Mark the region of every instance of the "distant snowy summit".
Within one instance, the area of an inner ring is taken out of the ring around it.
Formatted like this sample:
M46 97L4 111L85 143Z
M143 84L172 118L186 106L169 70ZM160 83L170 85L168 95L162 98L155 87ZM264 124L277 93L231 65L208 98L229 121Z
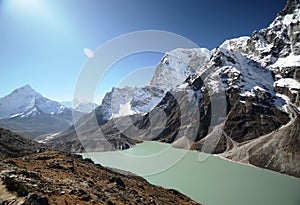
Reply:
M23 135L33 138L43 135L58 133L65 129L69 128L73 123L73 114L72 110L55 101L49 99L45 97L41 94L37 92L29 85L26 85L22 87L15 90L8 95L0 99L0 126L6 128ZM82 113L75 111L79 117L83 115Z
M42 114L54 115L58 115L66 111L66 107L62 105L57 102L44 97L39 93L34 90L30 85L26 85L22 87L15 90L8 95L0 99L0 119L16 117L28 117L37 115Z
M96 103L84 101L80 101L76 99L75 98L72 102L72 100L68 101L63 101L59 103L61 104L68 108L71 108L76 111L84 113L89 113L93 111L97 106L98 108L98 105Z

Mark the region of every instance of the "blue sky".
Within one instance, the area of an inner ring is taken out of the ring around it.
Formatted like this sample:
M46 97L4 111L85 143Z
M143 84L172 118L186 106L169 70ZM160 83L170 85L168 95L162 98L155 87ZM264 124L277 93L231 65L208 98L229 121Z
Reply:
M162 30L176 33L191 40L201 47L205 47L211 49L217 46L227 39L245 35L251 35L252 31L265 27L274 19L276 15L285 6L286 0L254 0L250 1L232 0L143 0L0 0L0 97L25 84L29 84L35 89L47 97L58 101L72 99L75 83L82 67L87 58L83 51L84 47L95 50L105 42L125 33L141 30ZM110 90L112 86L117 86L122 78L135 69L158 64L162 54L149 52L144 54L132 56L116 64L106 76L95 98L98 104L105 92ZM140 82L148 81L153 71L149 71ZM131 80L131 84L140 84Z

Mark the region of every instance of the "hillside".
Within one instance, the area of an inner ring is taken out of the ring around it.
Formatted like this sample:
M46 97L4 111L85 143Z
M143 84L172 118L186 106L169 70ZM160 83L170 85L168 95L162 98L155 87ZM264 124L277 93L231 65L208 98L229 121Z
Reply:
M51 151L52 152L46 152L28 155L18 158L6 158L0 157L0 173L1 179L4 184L0 186L0 204L18 204L23 203L27 204L60 205L74 204L78 205L85 204L103 204L107 205L122 204L198 204L175 190L158 187L150 184L140 177L129 175L124 172L121 174L109 169L105 168L100 165L95 165L92 161L87 159L83 160L80 155L74 155Z
M106 204L110 205L115 204L198 204L182 194L175 190L166 189L152 185L142 178L122 170L112 170L95 164L89 159L82 159L81 155L72 154L68 154L56 151L50 151L49 147L38 143L28 138L22 137L5 129L0 128L0 204L8 204L12 205L27 204L50 205L77 204Z
M47 149L47 146L38 143L28 138L22 137L6 129L2 128L0 128L0 156L8 157L12 157L21 156L35 152L39 152L44 150Z

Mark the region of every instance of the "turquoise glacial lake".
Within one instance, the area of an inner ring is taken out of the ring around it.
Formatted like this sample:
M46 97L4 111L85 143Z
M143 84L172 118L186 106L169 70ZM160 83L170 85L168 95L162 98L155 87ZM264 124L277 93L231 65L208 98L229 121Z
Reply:
M173 188L188 196L194 200L207 205L300 205L300 179L252 166L240 164L211 155L204 154L199 152L173 148L171 145L163 143L147 141L127 150L122 151L86 153L82 155L87 158L91 158L95 162L104 166L126 170L141 176L151 183L157 185L167 188Z

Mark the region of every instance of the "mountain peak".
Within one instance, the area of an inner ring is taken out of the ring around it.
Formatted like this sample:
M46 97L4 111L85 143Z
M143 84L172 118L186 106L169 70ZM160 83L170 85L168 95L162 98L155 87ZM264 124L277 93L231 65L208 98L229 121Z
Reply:
M27 84L23 86L18 88L13 91L8 95L3 98L25 98L23 97L30 98L28 97L36 99L39 98L40 98L43 96L35 90L28 84Z
M25 84L25 85L21 87L16 89L17 90L28 90L35 91L29 84Z
M282 27L282 25L289 26L293 23L294 24L298 24L300 16L300 0L288 0L288 1L284 9L280 12L279 13L273 22L274 23L271 23L270 27L274 27L276 31L281 29L278 29Z
M174 88L185 80L188 76L193 74L197 72L202 65L210 59L211 53L208 49L204 48L200 48L188 49L179 48L166 53L160 63L157 67L154 75L152 79L148 85L159 87L164 90L168 91L172 88Z
M26 84L20 88L27 89L32 89L32 88L29 84Z
M284 9L279 13L279 15L283 15L292 14L296 11L294 10L300 9L300 0L288 0L286 5Z
M8 95L0 99L0 118L8 118L20 116L21 117L29 116L42 113L47 114L56 114L60 113L64 110L64 106L54 101L48 99L44 97L39 93L32 88L29 84L27 84L15 90Z

